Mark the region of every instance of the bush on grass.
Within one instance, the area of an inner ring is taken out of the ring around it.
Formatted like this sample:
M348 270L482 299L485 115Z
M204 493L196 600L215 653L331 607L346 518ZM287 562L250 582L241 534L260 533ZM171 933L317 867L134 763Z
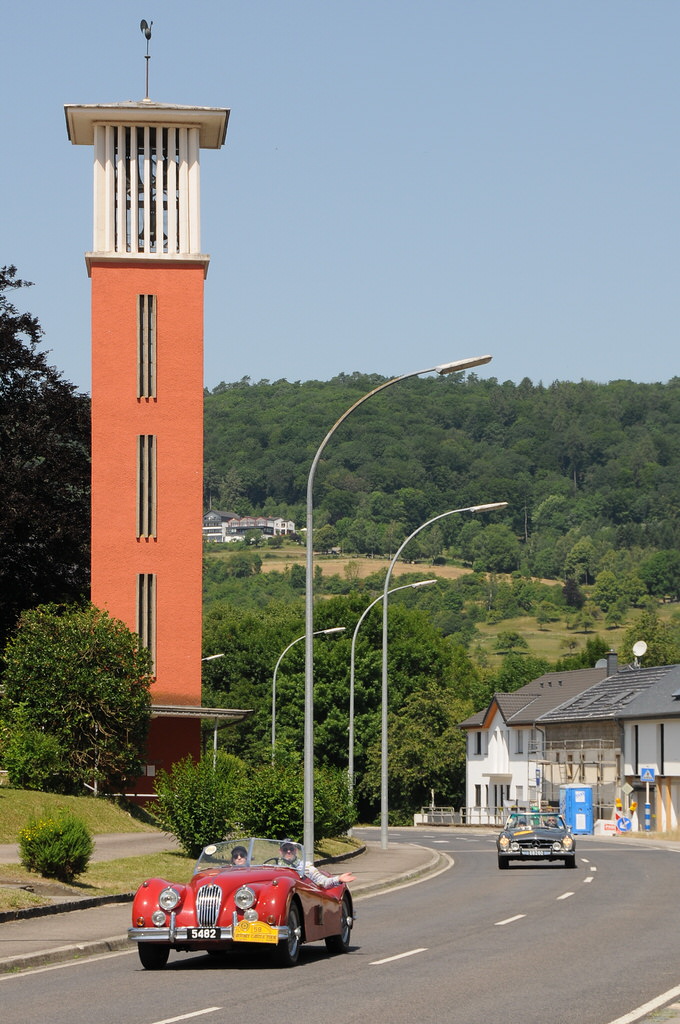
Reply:
M40 817L30 819L28 825L21 829L18 836L20 850L21 862L28 869L39 873L44 877L53 878L68 884L86 870L94 848L92 837L85 823L70 811L62 811L57 818Z

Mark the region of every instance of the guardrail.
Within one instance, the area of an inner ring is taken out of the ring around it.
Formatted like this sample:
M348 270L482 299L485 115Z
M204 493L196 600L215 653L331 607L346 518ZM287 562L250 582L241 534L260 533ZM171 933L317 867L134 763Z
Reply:
M420 812L414 815L414 825L428 825L432 826L441 825L487 825L501 827L506 820L508 812L506 808L500 807L465 807L457 809L451 806L422 806Z

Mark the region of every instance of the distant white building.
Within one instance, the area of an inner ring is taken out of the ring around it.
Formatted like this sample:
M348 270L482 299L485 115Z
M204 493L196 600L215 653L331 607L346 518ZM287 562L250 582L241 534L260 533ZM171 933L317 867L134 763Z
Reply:
M223 543L243 540L247 532L251 530L259 530L263 536L290 536L295 534L295 523L280 517L252 516L240 516L234 513L217 510L210 510L204 514L202 530L204 540Z
M546 713L605 678L607 671L604 667L546 674L511 693L495 693L487 708L459 724L467 733L466 777L466 816L468 820L483 823L501 821L506 807L540 800L543 788L545 759L545 733L538 720Z

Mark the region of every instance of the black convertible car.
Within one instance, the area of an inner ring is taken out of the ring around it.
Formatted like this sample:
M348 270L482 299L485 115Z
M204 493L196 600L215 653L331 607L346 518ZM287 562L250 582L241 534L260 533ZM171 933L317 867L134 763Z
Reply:
M575 841L570 829L561 814L554 812L532 812L511 812L497 839L498 865L499 869L507 869L511 860L517 860L526 862L547 861L562 861L565 868L576 868Z

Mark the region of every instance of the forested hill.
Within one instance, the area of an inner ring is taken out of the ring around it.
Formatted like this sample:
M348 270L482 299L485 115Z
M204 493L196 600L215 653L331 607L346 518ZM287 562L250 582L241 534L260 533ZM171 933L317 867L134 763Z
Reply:
M507 500L509 508L477 522L457 516L443 521L441 543L458 549L457 554L491 570L508 571L515 568L545 577L580 576L585 583L601 564L628 570L656 552L680 548L680 377L665 383L641 384L627 381L538 384L501 382L472 374L405 380L377 395L350 416L328 444L317 473L315 489L315 528L325 531L316 543L341 545L345 551L386 552L423 522L447 510L478 503ZM277 513L303 524L307 475L315 452L331 426L352 404L386 378L353 373L326 381L224 382L205 395L206 505L231 511Z

